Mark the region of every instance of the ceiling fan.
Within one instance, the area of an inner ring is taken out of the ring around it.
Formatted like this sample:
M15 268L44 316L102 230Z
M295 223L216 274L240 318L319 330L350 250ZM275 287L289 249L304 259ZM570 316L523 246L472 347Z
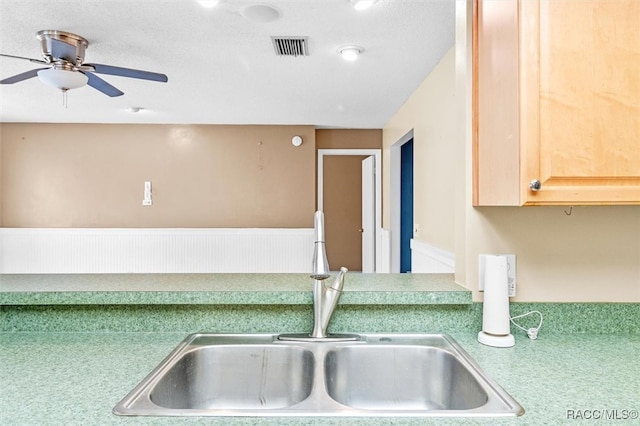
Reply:
M64 92L87 85L111 97L120 96L124 93L95 74L104 74L162 82L167 82L168 78L164 74L93 63L84 63L85 51L89 44L85 38L71 33L55 30L43 30L36 33L36 37L41 43L43 60L5 54L0 54L0 56L27 60L31 62L47 65L46 67L38 68L0 80L0 84L11 84L23 81L37 76L42 81Z

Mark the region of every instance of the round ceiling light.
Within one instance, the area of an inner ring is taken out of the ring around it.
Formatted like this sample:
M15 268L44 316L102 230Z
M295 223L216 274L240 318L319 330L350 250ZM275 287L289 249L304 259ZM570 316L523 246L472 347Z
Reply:
M87 84L89 78L84 74L77 71L76 71L51 68L39 70L37 73L39 79L46 84L63 91L79 88Z
M373 4L377 2L377 0L350 0L350 2L354 8L354 9L359 10L365 10L371 7Z
M340 48L338 52L339 52L343 59L347 60L348 61L354 61L358 59L359 54L363 52L364 50L362 47L358 46L347 46Z
M281 12L274 7L266 4L253 4L255 5L250 5L244 8L241 13L243 17L257 23L266 23L275 21L281 17Z
M217 6L220 2L219 0L199 0L200 5L206 8L213 8Z

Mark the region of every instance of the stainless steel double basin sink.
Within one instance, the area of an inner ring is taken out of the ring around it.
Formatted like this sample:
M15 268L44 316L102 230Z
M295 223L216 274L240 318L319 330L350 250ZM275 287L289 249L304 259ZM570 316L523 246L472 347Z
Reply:
M114 408L114 413L120 415L177 416L492 416L514 416L523 414L523 408L495 382L485 375L469 355L447 334L361 334L351 341L336 339L324 341L283 340L276 334L202 334L191 334L157 367Z

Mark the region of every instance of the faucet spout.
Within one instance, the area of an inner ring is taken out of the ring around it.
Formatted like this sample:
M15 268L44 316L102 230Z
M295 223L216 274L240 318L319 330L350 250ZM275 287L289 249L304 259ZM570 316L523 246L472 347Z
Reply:
M324 235L324 215L322 211L316 211L314 217L314 225L315 235L314 250L312 262L312 271L310 277L316 280L322 280L326 279L330 276L328 263L325 246Z

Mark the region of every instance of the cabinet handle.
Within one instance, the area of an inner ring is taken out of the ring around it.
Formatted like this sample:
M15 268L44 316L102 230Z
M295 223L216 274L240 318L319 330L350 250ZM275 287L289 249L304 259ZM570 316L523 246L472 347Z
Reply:
M530 190L534 192L536 192L540 190L542 185L540 181L536 179L530 181L529 186Z

